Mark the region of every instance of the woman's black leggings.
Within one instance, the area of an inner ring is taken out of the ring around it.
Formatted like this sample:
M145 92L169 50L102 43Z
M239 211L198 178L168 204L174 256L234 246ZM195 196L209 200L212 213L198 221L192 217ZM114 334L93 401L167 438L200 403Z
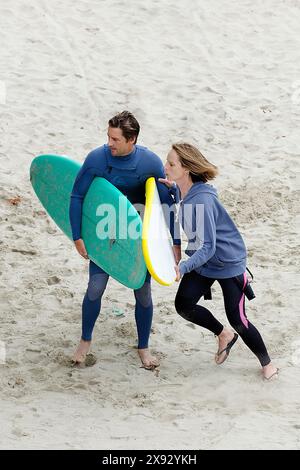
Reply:
M210 288L215 281L218 281L222 289L226 314L230 324L241 337L244 342L257 357L262 366L269 364L270 358L262 338L255 326L250 323L245 314L245 296L240 287L234 278L222 279L214 279L202 276L194 271L184 275L181 281L175 300L175 307L179 315L191 322L208 329L217 336L223 331L223 326L212 314L208 309L196 304L200 299ZM246 274L239 275L239 279L242 284L246 281Z

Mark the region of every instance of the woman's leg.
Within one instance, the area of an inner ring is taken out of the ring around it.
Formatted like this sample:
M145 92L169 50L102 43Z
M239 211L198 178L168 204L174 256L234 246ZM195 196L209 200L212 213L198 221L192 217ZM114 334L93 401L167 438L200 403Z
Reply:
M184 275L181 282L176 296L175 303L176 310L183 318L207 329L214 333L218 338L218 351L215 357L216 362L221 365L228 356L230 350L237 338L232 330L222 325L207 308L197 304L200 298L205 295L215 281L214 279L209 278L202 276L194 271Z
M197 304L200 299L211 287L215 280L213 279L202 276L194 271L184 275L180 283L175 300L175 306L177 313L185 319L193 323L208 329L216 335L219 336L223 329L223 325L219 322L207 308Z
M264 342L259 332L253 324L248 321L245 310L245 296L241 289L240 285L236 281L234 277L229 279L222 279L218 280L221 286L223 292L225 309L230 324L241 337L244 342L257 357L263 369L264 375L267 378L274 373L276 373L276 368L272 364ZM241 275L239 280L242 285L246 282L246 275L245 273Z

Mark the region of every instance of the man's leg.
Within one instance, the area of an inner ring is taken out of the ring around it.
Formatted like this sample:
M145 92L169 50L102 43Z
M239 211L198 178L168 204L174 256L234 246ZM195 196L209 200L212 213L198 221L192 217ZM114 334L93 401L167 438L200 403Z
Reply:
M87 290L83 300L82 309L82 336L79 344L73 357L74 362L83 363L90 348L94 326L100 312L101 306L101 300L107 284L109 276L99 267L90 260L89 271L89 281Z
M148 348L148 343L151 330L153 311L153 306L151 294L151 277L148 271L144 285L140 289L134 290L135 300L136 298L135 315L138 337L138 352L141 360L144 367L150 369L157 367L159 363L156 357L152 356Z

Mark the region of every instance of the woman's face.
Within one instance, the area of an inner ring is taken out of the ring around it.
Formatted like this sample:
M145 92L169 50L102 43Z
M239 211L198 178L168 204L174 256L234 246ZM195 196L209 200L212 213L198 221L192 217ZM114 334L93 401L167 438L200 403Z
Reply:
M181 179L188 173L187 171L182 165L177 154L174 149L171 149L169 153L168 152L167 160L165 166L165 172L168 179L176 182L177 181Z

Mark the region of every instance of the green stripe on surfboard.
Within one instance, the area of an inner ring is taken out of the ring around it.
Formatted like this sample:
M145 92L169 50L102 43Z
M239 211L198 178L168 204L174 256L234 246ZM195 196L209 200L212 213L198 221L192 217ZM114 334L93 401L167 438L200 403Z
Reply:
M82 218L82 236L90 259L114 278L126 286L135 289L140 288L144 283L147 270L143 257L141 237L142 229L142 222L139 215L133 206L121 192L104 178L95 177L84 199ZM69 214L70 197L74 182L81 167L80 164L66 157L54 155L42 155L35 158L32 162L30 170L30 180L36 194L47 212L63 232L72 240L72 235ZM108 219L107 213L97 214L97 209L103 204L109 204L115 211L116 217ZM96 230L101 225L104 230L109 231L109 236L102 239L98 237ZM128 216L128 222L120 220L118 216L120 204ZM133 236L129 236L130 227L135 228ZM105 225L105 220L110 222Z

